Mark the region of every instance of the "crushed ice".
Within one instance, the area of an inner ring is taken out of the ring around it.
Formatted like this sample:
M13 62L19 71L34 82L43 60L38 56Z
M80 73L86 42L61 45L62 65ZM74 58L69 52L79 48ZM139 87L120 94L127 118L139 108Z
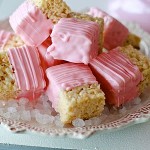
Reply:
M56 113L52 107L52 106L46 95L42 95L36 102L31 102L26 98L21 98L18 100L2 101L1 99L0 104L0 115L6 118L20 121L29 122L34 122L38 123L42 125L53 125L57 127L62 128L64 127L64 124L60 121L60 117L59 114ZM109 108L105 106L104 109L103 114L98 117L94 117L88 120L85 120L78 118L72 121L72 125L75 127L85 127L93 125L96 126L100 124L111 115L113 116L114 112L116 112L116 110L114 108L110 109ZM133 105L137 105L141 103L141 99L142 98L138 97L131 102L126 103L126 104L119 109L119 114L125 114L129 108L133 106Z

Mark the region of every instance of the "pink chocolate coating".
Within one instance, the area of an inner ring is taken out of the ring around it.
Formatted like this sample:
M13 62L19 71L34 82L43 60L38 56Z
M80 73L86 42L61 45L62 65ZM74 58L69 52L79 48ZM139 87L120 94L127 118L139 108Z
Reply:
M30 2L26 0L10 17L9 21L11 26L16 33L16 34L20 35L20 36L25 43L30 46L35 46L35 47L39 46L42 42L46 40L50 34L53 27L53 25L50 19L47 19L40 9L38 9L35 5Z
M119 53L119 48L117 48L107 53L103 53L101 54L89 64L94 74L101 85L101 87L104 92L106 96L106 101L110 104L117 106L119 106L124 103L128 101L132 100L138 96L139 94L139 90L138 86L137 86L142 79L142 75L137 66L136 66L130 62L128 58L120 52Z
M52 40L52 44L48 49L47 56L49 55L56 59L69 61L70 62L77 63L81 63L88 64L91 59L96 57L98 54L98 49L99 49L98 45L99 35L100 29L98 24L94 22L89 21L85 21L77 19L71 18L63 18L58 22L59 23L55 25L51 35Z
M14 70L15 78L19 91L20 89L20 94L18 98L21 97L26 97L32 100L36 98L42 93L44 88L45 88L46 82L45 84L44 76L40 63L38 52L36 48L34 47L26 46L22 46L24 47L9 49L8 54L10 62L11 63Z
M47 77L49 80L49 84L47 90L47 94L52 102L54 108L56 108L59 101L59 95L61 90L66 90L68 91L76 87L81 86L85 84L92 84L97 83L95 76L92 73L90 69L87 65L81 64L67 63L56 66L52 67L51 67L46 70Z
M47 57L46 53L47 55L47 48L51 45L51 41L50 37L48 38L39 46L38 47L39 55L40 53L41 64L44 71L48 68L52 66L58 65L64 63L64 61L62 60L57 60L55 59L49 55Z
M0 32L0 49L4 49L3 48L7 42L13 34L13 33L2 30Z
M104 47L108 50L110 50L119 46L122 46L125 41L126 40L129 33L128 29L122 24L117 20L109 15L103 11L97 8L91 8L89 12L88 13L88 14L93 16L94 17L99 17L104 19Z

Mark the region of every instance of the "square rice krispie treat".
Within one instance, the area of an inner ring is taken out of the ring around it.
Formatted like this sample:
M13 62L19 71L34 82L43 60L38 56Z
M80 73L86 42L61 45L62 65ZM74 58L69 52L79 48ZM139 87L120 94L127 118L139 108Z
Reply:
M64 64L48 68L46 72L47 76L49 80L49 84L47 90L47 95L48 95L53 107L54 107L56 111L60 113L61 121L64 123L71 123L74 119L79 118L84 119L88 119L92 117L99 116L102 112L104 108L105 101L105 97L104 94L100 88L100 86L97 82L89 67L83 64L79 64L68 63Z
M100 33L99 38L99 53L103 52L102 51L104 38L103 36L104 28L104 19L96 17L92 17L92 16L87 14L74 12L70 12L72 13L69 13L67 17L70 18L74 18L81 19L87 21L91 21L95 22L99 24L100 31L99 35Z
M139 96L140 94L139 84L143 81L143 77L138 66L137 66L129 60L129 58L122 53L118 48L112 50L107 53L103 53L99 55L96 59L93 59L90 63L90 68L92 69L93 73L97 78L97 79L101 85L101 87L105 94L106 98L106 102L111 105L117 106L118 107L128 101L130 101Z
M24 46L16 48L12 48L7 51L4 51L0 52L0 99L5 100L13 99L16 98L25 97L31 100L35 99L41 95L44 91L44 89L46 85L44 78L44 76L40 63L38 52L36 48L24 45Z
M99 41L100 29L98 23L97 23L90 21L86 21L74 18L61 18L58 23L54 26L51 36L52 41L52 45L48 48L47 53L47 55L49 55L56 59L61 60L63 60L75 63L81 63L88 64L90 61L92 59L96 57L97 57L99 48Z
M1 30L0 33L0 51L6 51L10 48L23 46L24 44L24 43L21 38L17 35L11 32L6 32L8 31Z
M104 48L107 48L105 49L110 50L117 47L118 46L123 46L124 43L128 37L129 33L128 29L120 22L105 12L97 8L91 8L89 12L87 13L90 15L94 17L96 17L103 18L104 20Z
M38 46L48 38L50 34L53 27L53 24L51 20L47 18L47 16L32 2L28 0L27 0L23 2L14 13L10 16L9 21L12 28L15 32L15 33L19 35L25 43L26 45L33 46L37 47Z
M130 45L125 47L120 47L119 50L130 59L131 62L138 67L141 73L142 73L143 79L140 83L139 85L140 91L141 94L146 88L150 86L150 58L149 58L136 49L134 48Z

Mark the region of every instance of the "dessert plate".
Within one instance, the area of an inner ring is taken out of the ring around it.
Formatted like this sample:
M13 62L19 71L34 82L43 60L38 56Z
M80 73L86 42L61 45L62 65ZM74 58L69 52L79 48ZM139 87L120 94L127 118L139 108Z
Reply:
M121 129L125 127L128 127L132 125L142 123L147 121L150 120L150 88L149 88L145 90L145 91L141 96L142 101L140 103L136 101L133 103L127 103L125 107L121 110L119 111L115 111L113 110L109 112L108 111L104 111L103 117L104 117L103 121L98 125L93 126L81 127L74 127L70 126L62 128L61 127L51 126L45 125L43 126L39 124L31 122L21 122L5 118L5 117L0 116L0 122L1 126L7 129L11 132L15 133L28 131L29 132L35 132L41 134L46 134L52 136L67 136L75 138L85 138L91 135L96 132L112 131L116 129ZM134 33L138 35L142 38L141 45L141 51L146 55L150 57L150 35L142 30L138 25L131 23L125 23L125 24L129 29L132 33ZM11 31L11 29L7 20L0 22L0 29L5 29L9 31Z

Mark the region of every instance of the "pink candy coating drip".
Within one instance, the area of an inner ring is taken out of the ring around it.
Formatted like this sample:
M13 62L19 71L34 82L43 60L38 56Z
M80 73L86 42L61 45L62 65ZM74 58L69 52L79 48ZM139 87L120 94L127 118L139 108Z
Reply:
M42 42L46 40L50 34L53 27L52 21L49 19L47 19L40 9L38 9L35 5L30 2L26 0L10 17L9 21L11 26L16 33L16 34L20 35L23 40L27 45L32 46L39 46Z
M52 43L50 37L48 38L39 46L38 47L38 51L40 55L41 63L42 67L44 71L48 68L52 66L58 65L64 63L64 61L62 60L57 60L52 57L49 55L47 55L47 49Z
M88 14L94 16L92 17L96 17L103 18L104 20L104 47L108 50L110 50L119 46L122 46L125 41L126 40L129 33L128 29L122 24L117 20L112 17L103 11L97 8L91 8L89 12L88 13Z
M36 98L42 93L44 88L45 88L46 84L44 79L44 75L41 67L40 66L39 56L36 48L28 46L24 46L22 47L9 49L8 54L10 62L11 63L14 70L15 78L18 88L21 92L19 96L20 97L26 97L32 100Z
M95 76L92 73L89 67L83 64L76 64L70 63L66 63L64 64L48 68L46 71L47 77L49 79L49 83L47 91L47 93L49 97L52 102L54 108L56 108L59 101L59 95L61 90L66 90L68 91L76 87L81 86L85 84L92 84L97 83Z
M52 40L52 44L48 49L47 56L49 55L56 59L64 60L75 63L81 63L88 64L91 59L96 57L98 55L98 51L99 49L98 44L100 29L98 24L94 22L89 21L85 21L77 19L71 18L63 18L58 22L59 23L55 25L51 35Z
M0 30L0 50L3 49L8 40L10 39L13 34L13 33L2 30Z
M105 93L107 102L116 106L121 106L119 105L123 104L128 101L132 100L138 96L139 96L139 90L137 85L138 85L141 80L142 82L142 75L140 71L137 66L133 65L126 56L119 52L119 48L117 48L107 53L103 53L101 54L89 64L94 74L101 85L101 87L104 92Z

